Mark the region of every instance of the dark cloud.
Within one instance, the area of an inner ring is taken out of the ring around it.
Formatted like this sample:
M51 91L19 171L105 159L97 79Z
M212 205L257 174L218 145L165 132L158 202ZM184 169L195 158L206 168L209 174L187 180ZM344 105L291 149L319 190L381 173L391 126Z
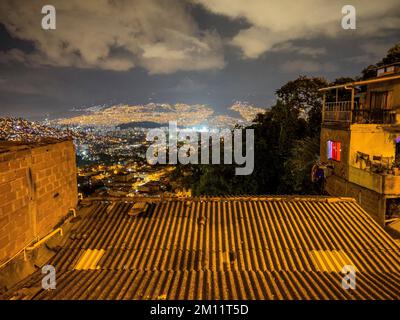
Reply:
M40 28L41 15L40 10L45 1L12 1L2 0L0 6L0 115L14 115L40 118L47 114L59 115L74 107L103 104L163 102L170 103L208 104L214 107L217 113L230 113L229 107L237 100L247 101L258 106L270 106L274 101L274 91L287 81L303 74L330 78L358 75L363 67L379 60L390 46L399 41L400 14L397 0L372 1L352 1L357 10L357 30L340 29L341 3L312 0L297 2L282 0L277 1L195 0L164 0L107 1L85 2L76 0L51 2L57 8L57 30L45 31Z

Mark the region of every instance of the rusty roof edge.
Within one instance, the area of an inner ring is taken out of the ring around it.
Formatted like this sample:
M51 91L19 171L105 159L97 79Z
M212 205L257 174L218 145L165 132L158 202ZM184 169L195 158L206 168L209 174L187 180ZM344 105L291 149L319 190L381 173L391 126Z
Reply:
M220 201L293 201L297 202L302 201L327 202L329 203L342 202L356 202L355 198L347 197L312 196L286 195L270 195L248 196L242 195L244 196L203 196L181 197L175 197L167 196L159 197L155 196L151 197L138 196L134 197L92 197L84 198L80 203L100 202L119 202L117 201L126 202L147 202L152 203L152 202L175 201L213 201L211 202Z

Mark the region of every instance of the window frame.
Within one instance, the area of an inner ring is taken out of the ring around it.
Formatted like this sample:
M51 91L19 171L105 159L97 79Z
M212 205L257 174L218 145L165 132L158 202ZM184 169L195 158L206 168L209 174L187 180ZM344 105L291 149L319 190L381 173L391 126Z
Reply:
M330 140L327 140L327 158L328 160L332 160L337 162L341 162L341 154L342 150L341 147L341 143L340 141L332 140L328 139Z

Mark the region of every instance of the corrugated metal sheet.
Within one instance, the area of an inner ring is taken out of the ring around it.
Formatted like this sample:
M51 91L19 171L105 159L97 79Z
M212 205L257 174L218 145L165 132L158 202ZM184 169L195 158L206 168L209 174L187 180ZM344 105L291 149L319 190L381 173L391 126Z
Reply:
M312 250L310 253L313 262L318 271L325 272L323 271L332 272L341 272L345 266L351 266L356 271L355 265L350 259L344 251L338 250Z
M87 249L82 254L74 268L76 270L93 270L100 269L100 266L98 266L98 263L101 258L104 254L105 250L103 249L99 249L90 250L92 249Z
M115 203L95 202L90 212L63 243L62 248L49 263L54 265L58 273L57 289L51 292L41 291L32 298L39 299L208 299L391 299L400 298L400 248L361 208L355 201L335 198L231 197L227 198L199 198L176 200L166 200L149 203L147 211L134 216L128 215L133 203L119 202ZM96 263L100 270L73 270L87 250L105 250ZM352 264L357 271L357 290L344 290L341 286L343 264ZM20 287L38 285L42 275L38 273L14 289L14 294Z

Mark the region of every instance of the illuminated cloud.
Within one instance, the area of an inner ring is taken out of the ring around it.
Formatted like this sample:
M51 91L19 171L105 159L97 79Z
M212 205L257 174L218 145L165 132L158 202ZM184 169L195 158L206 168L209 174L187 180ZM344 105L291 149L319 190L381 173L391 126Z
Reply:
M282 51L315 57L325 53L326 48L292 45L295 40L308 40L318 37L332 37L345 36L353 32L358 37L372 33L376 36L384 37L386 31L398 29L400 24L398 0L368 1L355 0L351 3L357 8L357 28L355 32L341 29L341 8L346 3L342 1L308 0L299 1L285 0L274 1L254 0L250 1L234 0L138 0L132 1L126 0L114 1L100 0L95 3L76 0L63 1L59 0L51 1L57 11L57 29L48 31L41 29L41 9L47 2L40 0L24 0L16 2L12 0L2 0L0 4L0 20L13 37L34 42L35 51L26 53L18 49L0 52L0 63L18 62L30 65L42 65L85 68L95 68L107 70L124 71L137 67L145 68L151 74L168 74L181 71L221 70L226 64L223 52L223 43L239 48L244 59L254 59L269 51L273 52ZM223 40L215 30L200 30L186 4L195 3L202 6L212 13L224 16L230 19L245 19L249 25L239 30L234 36Z
M318 37L331 37L344 36L350 33L356 34L358 37L371 34L384 37L387 30L397 30L400 26L400 20L398 16L400 9L398 0L369 1L355 0L350 3L356 7L357 31L341 29L342 6L349 3L345 1L307 0L298 1L288 0L271 1L259 0L246 1L236 0L194 0L195 2L203 5L210 11L216 14L223 15L233 19L243 18L251 25L246 29L241 29L229 42L241 50L244 58L257 58L264 53L271 50L278 45L297 40L312 39ZM316 53L310 50L311 55Z
M2 0L0 4L0 20L13 37L34 42L35 51L27 53L16 49L0 53L0 62L20 62L31 65L42 65L87 68L95 68L118 71L125 71L138 66L143 67L153 74L163 74L181 71L220 69L225 65L220 38L216 33L199 30L195 22L188 13L182 1L176 0L163 1L159 0L84 1L76 0L63 1L55 0L50 3L56 7L57 17L56 30L41 30L41 8L47 2L35 0L24 1Z

